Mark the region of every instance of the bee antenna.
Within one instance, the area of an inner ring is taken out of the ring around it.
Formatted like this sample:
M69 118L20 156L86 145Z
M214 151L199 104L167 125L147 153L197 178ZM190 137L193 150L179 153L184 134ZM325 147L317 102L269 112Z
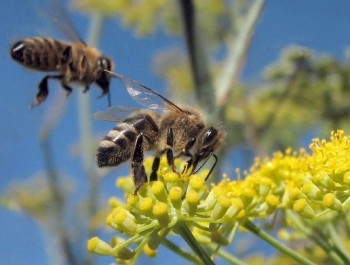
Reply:
M209 178L212 172L216 166L218 162L218 158L216 154L212 153L205 159L205 161L192 173L195 174L208 162L208 160L212 157L214 157L215 161L206 177L205 176L205 181Z

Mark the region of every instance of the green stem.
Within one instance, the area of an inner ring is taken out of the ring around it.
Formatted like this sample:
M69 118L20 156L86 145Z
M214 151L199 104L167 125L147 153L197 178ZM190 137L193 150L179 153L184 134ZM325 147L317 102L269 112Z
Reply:
M208 255L196 240L187 226L183 223L178 225L175 230L179 233L186 242L197 255L205 265L214 265L214 263L210 258Z
M201 37L202 35L196 22L196 10L192 0L179 0L180 9L182 16L184 34L187 46L188 54L190 61L191 69L193 77L196 96L200 106L208 113L212 113L214 109L215 105L214 96L214 89L212 83L211 76L208 65L207 59L207 55L204 50L205 46L205 41L202 41Z
M194 256L178 246L169 240L165 238L162 242L162 246L163 245L174 252L175 253L189 261L193 263L200 264L199 259L198 259Z
M319 231L319 235L323 237L327 245L327 253L329 253L330 257L333 257L334 261L338 264L350 264L350 260L348 254L347 256L347 252L341 243L341 239L338 236L332 224L328 224L326 228L327 228L327 233L326 233Z
M61 180L57 170L50 138L54 129L64 113L66 105L65 97L64 100L58 99L54 105L48 107L46 118L44 118L44 122L39 134L39 141L43 159L44 167L46 171L45 177L46 176L51 197L50 198L50 206L48 209L48 217L50 218L50 222L48 222L48 233L52 238L52 233L56 236L59 243L60 253L56 254L61 256L67 264L73 265L78 264L78 258L74 252L70 237L64 221L65 201L65 192L61 184ZM55 250L47 250L51 253L57 252L57 246L54 246ZM57 257L52 257L55 259L60 259Z
M295 214L288 211L287 213L289 218L290 218L295 225L299 232L303 233L306 237L312 241L327 253L328 256L337 264L344 264L340 257L338 255L334 250L329 248L327 241L327 236L324 236L323 230L320 230L316 228L312 228L308 225L301 221Z
M237 258L235 257L230 253L226 251L221 248L220 248L217 253L219 254L217 255L224 259L228 261L230 263L228 264L235 265L247 265L247 263L243 262Z
M252 38L255 29L258 21L260 17L265 4L265 0L255 0L255 1L250 8L242 27L239 32L238 36L235 36L235 41L233 41L231 46L229 52L225 65L221 75L218 79L220 83L216 85L216 93L217 105L223 107L228 98L227 95L230 89L234 84L238 82L238 78L247 54Z
M87 177L89 185L89 189L87 197L88 212L87 213L87 220L90 220L96 213L98 208L99 186L99 178L96 170L95 153L93 142L93 138L91 120L92 114L90 103L90 93L77 93L78 101L78 114L79 118L80 140L80 146L83 170ZM88 45L96 48L102 32L103 22L103 18L97 14L93 14L91 18L88 40L87 41ZM91 237L94 233L94 228L88 225L88 237ZM91 255L89 255L88 263L92 265Z
M52 223L48 223L53 227L49 227L49 231L54 232L58 239L62 253L67 264L73 265L78 264L69 235L64 222L64 199L65 192L63 191L55 165L53 157L53 153L49 137L42 139L40 143L43 156L44 163L46 170L47 174L46 174L51 195L50 207L48 215L52 219Z
M258 227L253 223L249 220L247 220L241 225L274 247L278 250L287 255L296 261L300 264L307 265L314 265L316 264L312 262L298 253L294 251L280 242Z

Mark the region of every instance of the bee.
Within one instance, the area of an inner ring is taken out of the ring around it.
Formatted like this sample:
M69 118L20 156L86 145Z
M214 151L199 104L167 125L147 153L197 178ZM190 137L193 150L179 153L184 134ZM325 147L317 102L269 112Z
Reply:
M44 102L47 97L49 92L48 85L48 79L54 79L59 80L63 89L67 91L68 96L72 90L70 83L78 83L84 86L83 92L88 91L89 87L92 83L96 83L102 90L102 96L109 92L110 78L109 74L103 70L113 70L113 63L111 59L103 55L96 49L85 44L74 29L62 7L55 7L61 19L56 21L61 22L58 25L62 32L70 38L73 42L67 42L47 37L35 37L22 39L13 44L10 50L11 56L15 61L30 69L45 72L56 72L56 74L49 74L44 77L38 85L38 90L34 103L30 105L30 109ZM110 97L108 100L110 106Z
M180 107L150 88L144 85L119 74L111 73L111 74L121 80L125 85L130 96L137 102L147 108L145 109L133 109L121 106L113 106L104 112L98 112L94 114L96 119L110 121L119 122L103 139L100 143L97 152L97 163L98 167L117 166L131 158L131 169L135 186L134 195L147 180L145 169L143 165L144 153L152 150L156 152L152 167L152 171L150 177L150 181L157 180L157 173L160 163L160 156L165 154L168 163L176 173L174 159L181 157L188 157L186 172L190 174L195 173L203 166L210 157L214 157L215 161L211 169L206 177L206 181L217 163L218 159L214 152L218 149L223 142L225 134L224 130L219 126L207 126L204 117L198 109L185 106ZM202 165L198 166L201 161L204 161Z

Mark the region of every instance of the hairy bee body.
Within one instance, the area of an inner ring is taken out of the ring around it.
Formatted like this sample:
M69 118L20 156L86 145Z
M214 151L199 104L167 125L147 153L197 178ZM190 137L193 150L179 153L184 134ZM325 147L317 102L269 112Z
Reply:
M160 164L160 156L165 155L169 166L176 172L174 160L180 157L188 157L187 163L187 167L183 169L189 175L198 171L206 162L210 157L214 157L215 161L206 178L208 178L217 162L217 157L214 152L222 145L224 138L226 134L220 126L207 126L205 118L198 109L190 107L177 105L155 91L138 82L116 73L110 73L114 76L118 78L124 83L130 96L141 105L147 107L147 109L136 110L119 106L112 106L107 111L95 113L95 118L108 121L115 121L119 122L104 138L100 143L97 152L97 163L99 167L112 166L116 166L130 159L135 186L134 194L148 180L143 163L144 153L151 150L155 151L156 154L152 166L152 170L149 180L152 181L157 179L157 174ZM155 112L161 110L161 113Z
M12 58L24 66L30 68L34 70L43 71L59 71L59 65L61 64L63 52L70 44L50 38L34 37L35 38L29 38L16 42L13 46L11 50L11 54Z
M72 89L69 86L70 83L79 83L83 85L86 92L90 84L95 83L102 89L103 94L106 94L109 90L110 76L103 70L111 70L113 66L112 60L102 55L97 49L88 46L81 42L73 42L71 43L45 37L34 37L24 39L17 42L11 47L11 55L14 60L26 67L34 70L46 72L55 72L59 74L55 75L49 75L45 77L39 85L39 92L38 92L35 105L39 104L46 99L48 92L47 80L50 78L60 80L63 88L70 93Z
M172 128L173 139L171 148L175 153L179 153L191 139L196 139L205 126L204 122L200 114L194 110L187 111L187 108L182 108L186 113L178 113L172 110L168 111L162 115L152 111L146 110L137 111L111 129L101 142L97 151L97 163L99 167L110 166L117 166L121 163L130 159L133 153L137 136L142 134L144 138L143 148L143 152L154 150L158 153L162 153L167 147L168 129Z
M159 130L157 121L159 117L157 113L150 111L139 111L134 113L117 125L111 130L108 133L100 143L97 153L97 163L99 167L110 166L116 166L130 159L133 151L137 136L142 133L146 139L143 147L144 151L148 151L154 148L154 144L158 135Z

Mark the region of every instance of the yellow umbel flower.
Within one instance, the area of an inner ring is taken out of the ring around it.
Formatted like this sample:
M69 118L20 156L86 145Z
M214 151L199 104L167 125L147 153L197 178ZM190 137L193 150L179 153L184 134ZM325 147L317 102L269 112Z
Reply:
M162 159L158 173L158 181L143 184L137 195L132 194L132 177L119 178L117 185L126 192L127 198L125 205L114 199L110 201L111 211L107 219L108 226L131 237L108 247L94 238L89 245L89 250L102 255L111 255L119 259L123 257L137 258L143 250L146 255L155 256L158 248L164 241L171 232L181 235L191 246L203 263L211 263L208 255L198 247L193 247L200 242L210 248L230 244L227 236L240 225L257 235L302 264L312 264L302 257L273 240L252 223L257 219L265 219L279 211L283 211L288 230L281 230L280 234L285 239L307 238L316 229L341 217L346 218L346 210L349 206L350 184L350 138L344 135L343 131L331 132L330 141L316 139L312 141L310 155L304 149L296 153L289 149L284 152L276 152L272 158L257 159L244 179L231 180L225 176L219 184L212 184L209 190L205 181L208 171L203 169L199 173L190 176L174 172L167 164L166 159ZM334 242L322 242L323 249L334 247ZM176 168L184 168L186 163L176 160ZM145 163L146 171L150 170L152 162L149 158ZM134 253L135 255L123 255L119 253ZM192 262L200 262L195 257ZM134 246L135 250L129 250Z

